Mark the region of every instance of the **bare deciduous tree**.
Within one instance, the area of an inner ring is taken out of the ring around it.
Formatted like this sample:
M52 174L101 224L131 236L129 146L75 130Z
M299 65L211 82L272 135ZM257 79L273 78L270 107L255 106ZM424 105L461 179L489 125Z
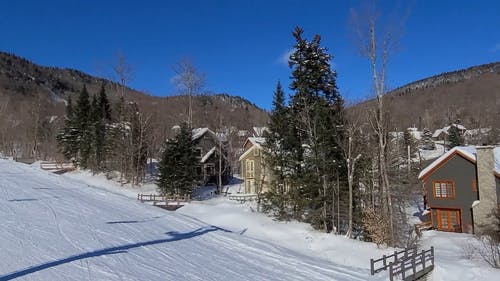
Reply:
M172 80L172 81L182 92L188 96L188 123L191 127L193 125L192 120L192 96L199 93L199 92L203 87L205 83L205 74L199 72L194 65L192 61L188 58L183 58L173 66L173 69L176 74Z
M388 59L395 49L399 41L402 29L403 20L396 24L389 21L381 22L380 14L376 9L375 1L366 2L360 12L351 9L351 16L354 29L357 36L359 49L361 56L365 57L369 60L376 99L376 109L370 121L377 137L378 147L378 165L380 176L380 186L382 190L383 204L383 212L389 220L391 243L395 244L394 226L392 210L391 188L386 161L387 137L387 126L388 120L384 110L383 95L387 92L386 83L386 68Z

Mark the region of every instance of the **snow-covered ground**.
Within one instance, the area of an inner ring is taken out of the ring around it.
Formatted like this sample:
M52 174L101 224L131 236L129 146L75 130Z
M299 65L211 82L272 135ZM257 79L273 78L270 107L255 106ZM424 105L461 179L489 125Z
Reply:
M378 249L375 245L313 230L306 224L295 222L278 222L256 210L255 202L240 203L221 197L191 202L173 213L135 200L138 193L155 193L156 187L152 184L140 187L122 186L99 175L78 171L59 176L40 170L37 165L31 166L0 160L0 217L4 223L0 227L0 280L10 280L17 277L21 280L387 280L387 272L382 272L373 277L369 275L369 260L393 251L393 249ZM492 269L478 257L468 259L466 245L473 241L470 235L430 231L424 233L422 244L425 248L435 246L436 268L427 280L499 280L500 271ZM200 191L204 198L210 198L212 194L209 187ZM227 187L232 194L237 193L239 184Z
M168 211L132 200L120 194L91 186L67 176L57 176L30 166L0 159L0 217L2 221L0 228L0 280L104 280L365 280L369 278L367 270L333 263L323 259L311 257L275 244L218 227L181 213Z
M424 160L428 160L440 157L442 155L445 153L445 149L444 145L439 143L435 143L435 149L433 150L426 150L420 149L420 157Z

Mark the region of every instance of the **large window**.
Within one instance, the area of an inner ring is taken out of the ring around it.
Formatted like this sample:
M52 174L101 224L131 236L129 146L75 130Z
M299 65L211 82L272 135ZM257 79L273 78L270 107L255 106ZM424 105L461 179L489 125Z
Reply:
M455 190L453 181L433 181L433 192L434 198L450 199L455 197Z
M459 210L449 210L437 209L436 211L437 219L437 223L438 229L443 230L460 232L461 230L460 219L460 214Z
M254 161L252 160L246 160L246 178L254 178Z

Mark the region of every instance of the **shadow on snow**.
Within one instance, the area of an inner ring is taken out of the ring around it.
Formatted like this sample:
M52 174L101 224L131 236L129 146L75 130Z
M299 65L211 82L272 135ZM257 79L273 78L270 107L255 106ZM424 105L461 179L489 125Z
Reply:
M108 255L123 253L127 253L127 250L142 247L188 239L205 234L210 232L217 231L231 232L231 231L214 226L207 227L203 227L190 232L180 233L175 231L171 231L164 234L171 236L168 238L148 241L107 248L71 256L58 260L53 261L30 267L4 275L0 275L0 281L9 280L30 274L53 267L83 259Z

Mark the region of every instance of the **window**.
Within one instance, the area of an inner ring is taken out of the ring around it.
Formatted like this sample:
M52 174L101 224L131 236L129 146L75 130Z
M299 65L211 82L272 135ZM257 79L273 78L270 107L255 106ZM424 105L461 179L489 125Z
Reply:
M206 168L205 166L206 171L205 169L206 175L207 175L211 176L215 174L215 168L213 164L207 164Z
M443 230L460 232L461 230L460 217L460 211L458 210L449 210L437 209L437 214L438 229Z
M453 181L434 181L433 184L433 192L434 198L450 199L455 197L455 190Z
M196 147L195 152L196 157L197 157L201 158L202 156L202 148L197 148Z
M246 160L246 178L254 178L254 161L252 160Z
M257 148L253 148L253 156L259 156L259 149Z

